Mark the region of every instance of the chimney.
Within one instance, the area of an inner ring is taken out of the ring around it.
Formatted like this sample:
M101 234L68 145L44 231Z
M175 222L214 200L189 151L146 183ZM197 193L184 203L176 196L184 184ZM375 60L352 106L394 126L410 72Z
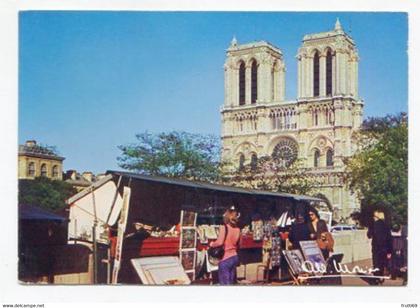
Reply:
M82 175L82 177L86 180L90 182L92 182L93 178L93 173L88 171L87 172L83 172Z
M36 140L27 140L25 143L26 146L28 147L32 147L36 145Z
M66 173L66 179L76 180L77 178L77 174L76 170L67 170Z

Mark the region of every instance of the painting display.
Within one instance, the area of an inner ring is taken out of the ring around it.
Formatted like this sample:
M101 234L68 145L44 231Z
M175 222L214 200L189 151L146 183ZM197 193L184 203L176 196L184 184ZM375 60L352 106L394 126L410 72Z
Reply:
M312 266L311 268L306 267L306 269L314 274L318 272L324 268L326 268L326 262L318 245L316 241L299 241L305 260L310 262Z
M300 274L305 272L303 267L304 263L304 258L300 250L296 249L294 250L284 250L283 252L287 262L294 276L295 275L296 276Z

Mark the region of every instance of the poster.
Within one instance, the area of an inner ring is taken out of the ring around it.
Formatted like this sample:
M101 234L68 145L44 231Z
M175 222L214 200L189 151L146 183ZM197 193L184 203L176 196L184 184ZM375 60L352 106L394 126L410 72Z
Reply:
M305 266L307 270L310 274L316 274L322 272L326 270L326 263L321 251L316 241L299 241L304 257L307 262L304 263L308 265L309 266Z
M300 250L296 249L294 250L283 250L286 260L293 274L297 276L298 275L305 272L303 266L304 262L304 258Z
M181 224L179 256L184 270L189 276L191 280L195 279L196 250L197 232L196 223L197 217L197 213L192 211L182 210L181 213L180 224Z

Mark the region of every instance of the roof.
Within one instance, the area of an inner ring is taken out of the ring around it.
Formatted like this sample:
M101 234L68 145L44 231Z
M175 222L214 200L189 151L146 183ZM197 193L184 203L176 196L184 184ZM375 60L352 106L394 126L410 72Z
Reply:
M115 171L111 170L106 172L107 174L120 175L120 176L132 178L146 181L150 181L169 184L210 190L253 195L263 196L280 197L293 199L299 201L313 201L324 202L324 200L319 198L302 195L288 194L290 193L275 192L260 190L243 188L224 185L214 184L202 182L192 181L180 179L157 176L144 175L136 173L121 171Z
M72 179L67 179L64 181L74 186L80 186L87 187L91 185L93 183L85 179L81 178L77 179L74 180Z
M22 220L37 220L50 221L63 222L68 220L64 217L60 216L41 208L31 205L21 204L23 205L19 205L19 219Z
M251 42L243 44L238 44L234 46L230 46L228 49L228 51L235 51L252 48L263 47L267 47L271 49L280 54L282 54L281 50L279 48L272 44L266 41L262 40L261 41Z
M262 196L279 197L292 199L298 201L307 201L326 202L322 199L304 195L298 195L286 193L242 188L238 187L201 182L158 176L143 175L136 173L122 171L108 170L105 177L98 181L93 183L90 187L85 189L68 199L66 203L71 204L87 195L93 190L103 185L112 179L113 175L136 179L141 180L180 186L226 192Z
M63 161L65 158L58 155L52 150L46 147L37 145L27 146L29 145L19 145L18 152L19 155L24 155L43 158L56 160Z
M106 183L111 180L112 180L112 175L108 175L93 183L89 186L89 189L87 188L84 189L78 193L66 200L67 204L71 204L80 199L86 195L91 192L92 189L94 189L98 188Z

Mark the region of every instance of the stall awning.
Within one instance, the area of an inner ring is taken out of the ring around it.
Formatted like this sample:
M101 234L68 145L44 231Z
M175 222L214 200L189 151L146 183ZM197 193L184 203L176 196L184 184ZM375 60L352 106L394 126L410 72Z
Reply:
M110 170L105 173L125 177L148 181L184 186L188 187L206 189L216 191L220 191L224 192L246 194L260 196L266 196L288 198L293 199L297 201L307 201L324 202L324 200L319 198L303 195L298 195L279 192L275 192L251 189L247 189L243 188L224 185L215 184L193 181L165 177L157 176L144 175L136 173Z
M35 206L23 204L22 204L20 205L19 206L19 219L22 220L37 220L48 221L63 222L68 220L64 217L62 217L43 209Z

